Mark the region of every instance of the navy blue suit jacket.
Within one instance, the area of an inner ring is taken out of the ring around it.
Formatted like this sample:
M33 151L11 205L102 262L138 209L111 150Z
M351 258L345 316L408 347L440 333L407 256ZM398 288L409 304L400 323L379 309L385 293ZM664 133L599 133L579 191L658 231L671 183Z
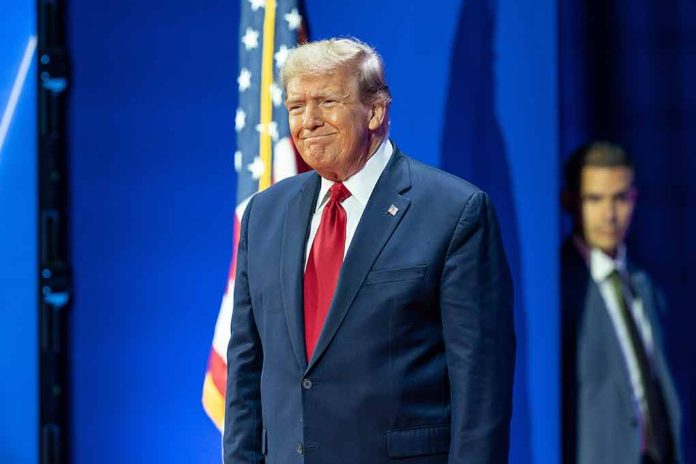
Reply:
M312 359L305 359L302 286L306 243L321 179L314 171L290 178L253 197L242 219L228 360L228 378L223 448L225 464L262 463L372 464L406 462L413 464L456 463L478 464L507 462L515 347L512 286L494 211L485 193L464 181L410 159L395 149L367 204L344 260L334 298ZM399 209L394 216L388 213L391 204Z
M606 463L641 464L641 434L627 366L612 322L598 286L591 278L588 268L572 241L568 240L563 246L562 255L563 387L563 434L564 464L601 464ZM652 329L654 341L653 368L661 387L670 419L677 459L680 463L680 413L678 399L666 360L658 314L664 310L664 303L647 274L629 263L628 268L632 287L641 300Z

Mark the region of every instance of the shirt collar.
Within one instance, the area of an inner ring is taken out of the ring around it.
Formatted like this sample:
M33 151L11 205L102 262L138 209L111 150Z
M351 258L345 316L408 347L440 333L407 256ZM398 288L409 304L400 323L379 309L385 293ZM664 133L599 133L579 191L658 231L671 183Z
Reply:
M616 258L611 257L598 248L594 247L589 247L580 237L574 236L574 242L578 250L588 266L591 275L594 281L600 283L609 277L616 269L622 274L626 274L626 248L624 244L621 244L618 249Z
M385 138L377 150L367 161L363 168L352 176L343 182L346 187L360 204L365 207L380 176L390 159L393 153L393 147L388 138ZM315 212L319 210L328 199L328 191L335 182L321 177L321 185Z

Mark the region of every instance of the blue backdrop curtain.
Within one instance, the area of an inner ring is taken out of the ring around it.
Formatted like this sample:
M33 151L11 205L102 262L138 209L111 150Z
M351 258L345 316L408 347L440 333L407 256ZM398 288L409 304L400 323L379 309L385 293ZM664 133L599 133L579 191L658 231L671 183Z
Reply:
M694 6L687 2L564 0L557 2L502 0L445 0L437 3L385 1L376 9L372 0L331 1L307 1L313 38L352 34L376 46L384 56L394 97L391 132L400 147L416 158L466 177L490 192L498 208L517 285L517 325L519 348L511 463L555 463L558 456L557 377L556 300L555 267L558 238L558 160L587 138L604 136L624 144L637 158L641 196L630 245L631 255L647 267L669 297L671 312L665 324L669 352L685 411L687 462L694 462L694 352L688 331L694 325L686 289L696 284L688 272L694 262L694 190L686 181L694 169L693 145L695 61ZM98 10L76 2L69 21L75 85L71 95L72 226L77 298L73 316L73 442L75 462L214 462L219 459L219 435L198 405L206 360L229 260L234 185L233 162L237 47L238 1L211 0L192 5L182 1L153 0L145 3L108 1Z
M211 338L229 263L235 180L233 162L237 97L237 43L240 0L206 0L195 5L181 0L153 0L146 2L106 1L96 10L86 3L74 3L68 23L73 66L70 130L73 259L76 283L73 313L71 437L74 463L219 462L220 437L199 403ZM490 192L498 210L515 279L518 350L511 447L512 464L554 464L557 453L556 283L557 215L557 14L554 2L506 0L444 0L437 3L385 0L376 9L374 0L306 0L312 38L353 35L375 46L384 56L393 100L390 133L400 148L417 159L463 176Z
M685 462L696 462L696 353L692 332L696 322L691 293L696 283L693 270L696 265L696 192L692 179L696 172L696 20L696 3L688 0L654 2L646 0L563 0L560 4L559 30L560 108L560 145L562 157L567 157L570 151L588 139L605 138L622 144L634 157L637 169L638 206L628 244L630 257L646 268L667 296L669 311L663 319L667 350L683 407Z

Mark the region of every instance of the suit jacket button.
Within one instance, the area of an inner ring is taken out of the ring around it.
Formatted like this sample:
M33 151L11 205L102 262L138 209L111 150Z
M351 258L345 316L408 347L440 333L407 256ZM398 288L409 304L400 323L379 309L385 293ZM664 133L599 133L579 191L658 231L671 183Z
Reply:
M309 390L311 389L313 384L312 383L310 379L304 379L302 382L302 386L305 390Z
M296 447L296 451L298 455L303 455L304 453L304 445L301 443L297 443Z

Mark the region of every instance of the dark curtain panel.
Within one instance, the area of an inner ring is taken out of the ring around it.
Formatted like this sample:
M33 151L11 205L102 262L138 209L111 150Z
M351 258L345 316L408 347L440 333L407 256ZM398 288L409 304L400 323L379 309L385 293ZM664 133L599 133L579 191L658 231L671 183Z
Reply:
M648 271L667 297L669 312L662 317L668 355L681 400L684 423L682 431L685 462L696 462L696 334L696 312L694 308L696 253L696 189L693 184L696 170L696 3L691 0L668 0L660 2L644 0L561 0L559 17L560 145L562 160L581 143L594 138L604 138L621 144L632 154L636 162L639 199L628 246L629 256Z

